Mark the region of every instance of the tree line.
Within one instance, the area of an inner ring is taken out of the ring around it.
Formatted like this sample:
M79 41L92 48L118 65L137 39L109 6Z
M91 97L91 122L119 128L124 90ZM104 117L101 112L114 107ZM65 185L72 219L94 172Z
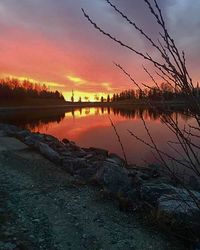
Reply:
M26 80L20 81L19 79L11 78L6 78L4 79L0 79L0 100L4 100L11 99L21 100L27 98L34 98L51 99L55 99L64 100L64 98L62 94L58 91L50 91L46 85L45 84L33 83L28 80Z
M151 87L143 89L139 89L135 90L131 89L132 90L126 90L119 93L113 94L113 96L111 99L112 102L116 102L124 100L140 100L159 101L171 101L175 100L177 101L182 100L186 100L187 98L187 93L184 92L179 90L179 91L175 89L171 86L169 84L163 83L160 86L156 87ZM199 87L195 88L194 87L193 94L195 97L199 97ZM110 100L110 98L107 99Z

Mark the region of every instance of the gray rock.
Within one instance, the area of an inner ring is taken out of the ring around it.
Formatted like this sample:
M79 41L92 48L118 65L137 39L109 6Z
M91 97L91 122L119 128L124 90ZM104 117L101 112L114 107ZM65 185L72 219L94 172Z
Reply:
M122 162L112 158L106 158L106 160L107 162L117 166L119 166L123 167L124 166Z
M42 155L43 155L48 159L51 161L52 161L59 164L61 162L61 158L59 154L46 144L41 142L38 142L36 145L36 146Z
M85 169L89 167L90 167L90 165L85 159L81 158L74 158L68 157L63 159L63 164L62 162L63 169L64 169L71 174L75 174L76 171L80 169Z
M80 151L75 151L74 153L76 157L84 157L88 154L82 149L78 150Z
M200 209L197 205L197 203L200 204L200 193L195 191L191 191L189 192L186 190L182 188L175 188L175 192L174 194L170 194L162 195L158 200L158 210L160 213L164 213L169 215L177 219L178 221L186 223L188 225L192 224L193 225L197 225L197 223L200 229Z
M69 142L71 143L65 146L67 146L67 149L68 147L71 151L76 152L77 151L78 152L82 151L82 149L74 143Z
M193 176L190 176L189 179L189 185L190 185L192 189L199 191L200 191L200 182L197 177Z
M119 165L120 165L124 166L125 164L125 163L124 159L123 159L116 154L112 153L110 155L109 153L109 158L108 159L113 161Z
M88 159L92 159L94 156L94 154L90 153L86 153L85 157L83 158Z
M106 191L115 196L118 196L120 192L121 193L128 193L131 189L132 191L132 187L130 178L128 177L128 173L126 169L122 168L121 166L115 165L105 161L102 167L98 169L96 176L95 174L95 179L97 183L101 185Z
M93 181L94 177L97 172L97 169L99 168L95 167L92 166L90 167L80 169L75 172L75 177L77 177L77 178L87 182L89 182Z
M143 182L141 185L140 190L140 194L141 200L146 202L150 204L151 205L156 207L158 203L158 199L163 195L173 194L176 193L176 188L173 186L167 183L161 183L153 181L149 181L147 182Z
M68 158L73 158L73 153L69 151L65 150L65 151L61 153L61 154L63 158L63 159Z
M31 135L31 132L27 130L22 130L16 133L16 137L20 139L21 140L25 140L25 138Z
M51 141L55 142L55 141L59 142L59 140L55 137L51 135L43 134L44 138L46 142L53 142Z
M0 131L0 137L6 136L7 134L5 131L1 130Z
M38 142L44 142L44 136L41 134L33 133L25 137L24 142L26 144L31 147L35 147Z
M8 242L4 242L0 241L0 250L12 250L16 249L17 246L13 243Z
M15 134L21 130L21 129L13 125L5 124L0 124L0 130L4 131L7 135L14 136L15 136Z
M61 141L65 144L69 144L71 142L67 139L65 138Z
M89 151L94 153L98 155L101 155L107 157L108 155L108 151L107 150L98 148L91 147L90 146Z
M45 137L44 140L45 138L44 142L54 149L61 149L59 148L65 149L65 145L57 139L53 137L48 137L52 139L46 140L46 135Z
M35 146L35 145L38 141L36 138L31 135L29 136L27 136L24 141L25 145L26 143L27 145L32 147Z
M8 157L5 155L9 154L8 152L6 153L5 151L13 151L17 150L17 151L21 150L25 150L28 149L27 145L24 144L24 143L13 137L8 137L8 136L6 137L0 137L0 152L2 152L4 156L4 157Z

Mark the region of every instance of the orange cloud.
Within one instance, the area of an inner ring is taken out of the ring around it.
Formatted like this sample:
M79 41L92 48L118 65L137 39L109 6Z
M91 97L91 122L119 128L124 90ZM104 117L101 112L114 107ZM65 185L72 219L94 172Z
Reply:
M72 76L67 76L68 79L73 82L77 85L81 85L87 83L87 81L78 77Z

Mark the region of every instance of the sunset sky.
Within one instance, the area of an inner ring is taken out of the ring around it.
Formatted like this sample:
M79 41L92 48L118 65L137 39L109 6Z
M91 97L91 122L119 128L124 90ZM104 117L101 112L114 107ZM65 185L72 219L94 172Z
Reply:
M33 81L44 82L52 88L62 91L66 99L70 99L72 89L74 90L76 99L80 96L90 96L91 101L96 93L100 95L116 92L133 87L129 80L113 65L113 61L119 63L125 67L134 77L139 82L151 83L148 77L141 69L142 63L151 69L151 66L144 62L141 58L116 44L100 34L90 25L81 12L81 8L84 8L92 18L102 27L135 48L153 54L154 52L138 33L125 23L104 0L0 0L0 77L6 77L7 76L32 79ZM200 60L200 0L159 0L170 31L180 48L185 50L189 69L195 82L199 81L200 77L200 72L199 68ZM147 33L157 40L159 29L142 0L113 0L112 2L116 4L126 14L142 26Z

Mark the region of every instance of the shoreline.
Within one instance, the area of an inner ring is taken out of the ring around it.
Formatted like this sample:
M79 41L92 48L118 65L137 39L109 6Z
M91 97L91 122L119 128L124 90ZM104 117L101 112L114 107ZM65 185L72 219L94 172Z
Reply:
M155 226L148 225L146 218L142 217L135 211L123 212L118 209L116 200L103 191L99 186L81 182L76 176L72 176L63 168L47 159L35 148L26 145L16 138L17 133L8 135L8 125L6 129L0 125L0 201L0 249L5 250L33 250L38 249L45 250L49 249L64 250L68 249L71 250L83 249L94 250L125 250L157 249L162 250L182 250L187 249L182 240L178 239L172 235L161 230ZM18 131L18 137L26 132ZM46 136L49 144L53 139Z
M115 154L109 153L107 150L95 148L82 148L67 139L60 141L56 138L50 135L37 133L33 133L28 130L24 130L12 125L0 124L0 133L7 137L14 138L21 141L29 148L34 150L55 164L60 169L64 170L79 182L85 185L90 185L99 187L105 195L107 195L118 202L120 211L128 212L133 212L142 210L146 211L146 216L153 216L154 220L162 227L163 225L172 227L180 235L184 237L188 235L192 238L191 230L197 233L197 237L199 237L200 227L200 221L197 223L200 218L200 212L192 201L191 198L183 188L178 186L176 182L166 176L158 166L151 166L147 168L126 166L124 160ZM200 187L195 190L191 189L192 192L200 198ZM190 206L186 206L185 199L189 202ZM171 223L173 217L173 225ZM182 199L179 198L181 194Z
M48 105L49 104L41 105L34 105L24 106L26 105L18 106L1 106L1 103L0 106L0 112L12 111L31 110L36 110L41 109L39 110L52 109L61 109L76 108L99 107L128 108L149 107L145 102L127 102L121 101L123 102L108 102L110 103L104 102L105 103L97 102L84 102L80 103L76 102L74 103L58 104L52 105L54 104ZM160 102L153 102L152 105L158 106L161 108L166 108L164 107L176 109L177 108L185 108L187 107L187 103L183 101L181 102L167 101L163 102L159 101Z

